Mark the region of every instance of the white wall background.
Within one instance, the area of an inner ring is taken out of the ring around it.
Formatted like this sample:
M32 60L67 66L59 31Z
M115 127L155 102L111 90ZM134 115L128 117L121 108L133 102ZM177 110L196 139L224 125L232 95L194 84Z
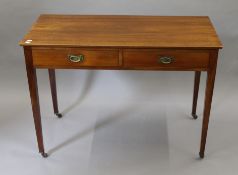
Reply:
M237 172L238 152L237 126L238 122L237 112L238 90L237 78L238 74L238 0L142 0L138 1L134 0L89 0L85 1L59 0L55 1L1 0L0 5L0 150L1 154L0 165L0 174L87 174L160 174L200 174L204 173L219 174L233 174ZM57 70L57 82L59 93L59 108L66 116L61 120L57 120L53 115L47 71L43 70L38 70L38 78L46 148L48 152L52 153L48 159L42 159L37 153L29 95L22 48L18 46L18 42L27 31L36 18L43 13L68 14L112 14L145 15L187 15L194 16L199 15L210 16L224 45L219 58L212 114L207 147L207 157L202 161L197 160L199 146L204 88L205 73L202 78L198 113L200 117L197 121L189 120L191 106L193 79L193 72L176 72L110 71L91 71Z

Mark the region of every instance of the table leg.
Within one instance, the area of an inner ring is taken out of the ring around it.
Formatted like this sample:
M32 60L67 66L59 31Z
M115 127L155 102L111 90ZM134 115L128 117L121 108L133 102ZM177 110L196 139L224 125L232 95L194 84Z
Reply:
M36 70L33 65L32 54L32 52L31 47L24 47L24 49L26 68L29 88L31 100L33 115L34 122L38 145L39 151L43 157L47 157L48 156L46 152L45 154L44 148L43 139L42 129L41 118L39 101L38 92L37 81Z
M192 111L192 115L194 119L197 119L198 117L196 113L197 105L198 96L199 88L200 80L201 72L199 71L195 71L194 86L193 101Z
M61 119L62 115L60 112L59 114L58 107L57 92L56 85L55 70L53 69L48 69L49 74L49 78L51 91L52 98L54 111L55 115L57 115L59 119L60 117Z
M203 117L202 128L201 141L200 150L199 154L201 158L204 158L204 155L206 142L208 127L209 122L210 112L212 100L214 85L216 72L216 68L217 62L218 51L211 51L210 60L210 64L209 68L207 72L207 78L205 96L204 110Z

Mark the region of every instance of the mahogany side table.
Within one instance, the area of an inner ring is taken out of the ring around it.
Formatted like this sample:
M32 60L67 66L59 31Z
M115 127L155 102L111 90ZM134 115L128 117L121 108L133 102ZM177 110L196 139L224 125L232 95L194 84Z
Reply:
M33 114L34 121L39 150L43 157L47 157L44 147L43 142L41 119L37 83L36 69L41 68L48 69L53 103L54 112L59 118L62 117L58 109L55 75L55 69L96 69L119 70L147 70L170 71L194 71L195 75L192 114L193 118L197 119L196 110L201 70L207 73L204 109L202 127L201 142L199 155L203 159L205 149L210 113L219 49L221 49L222 45L209 18L205 16L132 16L100 15L49 15L45 14L40 16L26 35L19 43L24 49L27 74Z

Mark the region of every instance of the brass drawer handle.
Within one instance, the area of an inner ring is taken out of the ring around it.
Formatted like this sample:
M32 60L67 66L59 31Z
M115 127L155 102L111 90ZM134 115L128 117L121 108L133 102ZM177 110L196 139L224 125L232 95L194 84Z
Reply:
M81 55L68 55L68 57L71 62L75 62L75 63L79 62L83 62L84 60L84 55L80 54Z
M163 64L169 64L173 62L174 58L172 57L167 56L163 56L159 58L159 62Z

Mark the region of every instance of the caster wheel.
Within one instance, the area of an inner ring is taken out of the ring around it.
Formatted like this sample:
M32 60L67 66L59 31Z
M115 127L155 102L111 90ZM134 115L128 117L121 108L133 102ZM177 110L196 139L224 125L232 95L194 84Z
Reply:
M46 153L41 153L41 154L43 158L47 158L48 156L48 154Z
M55 114L58 118L62 118L62 114L60 113L55 113Z
M192 116L195 120L196 119L199 117L195 114L192 114Z
M204 157L204 153L201 153L200 151L199 155L202 160Z

